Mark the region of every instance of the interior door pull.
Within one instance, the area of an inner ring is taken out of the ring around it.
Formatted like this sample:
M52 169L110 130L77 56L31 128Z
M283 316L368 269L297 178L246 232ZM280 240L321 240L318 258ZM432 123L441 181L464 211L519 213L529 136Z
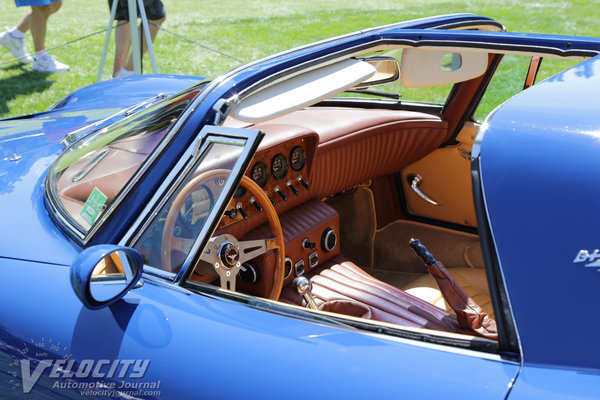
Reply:
M407 178L408 178L408 182L413 191L423 199L429 203L435 206L441 206L441 203L438 202L432 199L421 191L418 187L422 182L424 180L418 175L414 174L410 174Z

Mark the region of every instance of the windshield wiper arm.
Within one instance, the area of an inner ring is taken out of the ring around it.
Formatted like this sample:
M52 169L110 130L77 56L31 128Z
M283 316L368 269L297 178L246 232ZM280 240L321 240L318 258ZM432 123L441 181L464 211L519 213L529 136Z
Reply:
M397 100L401 99L401 95L396 93L370 89L352 89L344 91L347 93L353 93L366 94L378 96L382 97L391 98Z

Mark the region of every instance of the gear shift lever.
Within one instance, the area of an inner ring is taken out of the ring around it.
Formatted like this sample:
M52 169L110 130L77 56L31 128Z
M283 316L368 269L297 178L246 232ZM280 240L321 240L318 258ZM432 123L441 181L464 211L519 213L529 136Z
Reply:
M311 293L312 287L312 282L304 276L299 276L293 280L292 284L298 293L306 300L307 306L313 309L318 310L318 308L315 302L314 298Z

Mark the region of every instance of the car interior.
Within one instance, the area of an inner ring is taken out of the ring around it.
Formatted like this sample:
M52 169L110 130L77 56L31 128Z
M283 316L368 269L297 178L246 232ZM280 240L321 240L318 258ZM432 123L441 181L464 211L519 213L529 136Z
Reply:
M503 55L481 51L383 46L365 52L322 63L276 77L240 93L220 125L227 128L259 130L265 134L205 249L196 258L188 281L201 289L207 285L271 300L297 308L308 308L319 314L341 316L353 321L371 320L381 324L496 339L494 315L478 231L471 178L471 152L481 124L472 117ZM187 91L156 115L149 113L118 129L128 133L114 142L101 138L101 147L67 166L55 166L58 197L69 215L87 230L97 217L83 215L94 187L106 196L96 214L110 204L198 91ZM218 160L200 167L157 214L155 222L131 244L142 254L147 265L176 274L188 256L200 230L240 154L215 145ZM529 68L524 80L532 84L538 69ZM400 98L424 90L425 96L416 100ZM149 130L144 118L163 122Z
M445 107L410 105L402 107L377 107L377 102L353 102L344 98L332 99L292 111L276 92L294 93L294 99L303 106L302 89L293 84L259 92L232 112L223 125L228 127L258 129L266 134L245 175L267 195L277 213L284 239L285 256L282 289L278 298L270 297L277 282L272 276L275 262L271 251L242 264L235 290L252 295L274 299L284 303L398 325L473 335L478 334L460 324L433 276L409 245L410 238L417 238L442 262L460 287L492 320L494 315L477 230L470 175L470 154L479 124L460 120L470 107L469 102L457 100L478 90L494 57L485 53L463 53L433 50L405 49L399 71L402 82L407 88L455 84ZM243 242L272 236L264 211L265 205L256 199L256 191L246 190L242 181L221 220L214 236L229 234ZM439 78L439 73L425 70L423 59L435 67L457 57L461 66L454 69L456 76ZM211 267L198 264L190 279L218 284L218 276ZM301 276L310 279L309 295L304 294L296 279ZM319 84L319 74L312 71L306 82ZM327 99L332 89L322 89ZM271 118L270 112L282 115ZM331 76L331 66L325 75Z

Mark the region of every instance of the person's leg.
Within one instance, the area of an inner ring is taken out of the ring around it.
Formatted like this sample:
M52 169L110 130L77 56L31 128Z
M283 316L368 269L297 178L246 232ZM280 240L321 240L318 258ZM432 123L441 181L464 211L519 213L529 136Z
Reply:
M21 21L16 26L11 29L7 29L6 32L0 33L0 44L9 50L13 55L16 58L23 64L27 64L33 61L33 59L28 53L25 47L25 34L30 28L30 24L32 13L30 10Z
M43 6L32 6L32 12L30 22L30 29L32 36L36 53L34 58L33 69L35 71L50 73L59 72L65 72L69 70L69 66L56 60L45 52L45 41L47 22L49 16L59 10L63 3L60 1L52 1L49 5Z
M45 39L47 23L47 19L52 12L52 5L46 6L32 6L32 12L30 22L30 28L34 44L35 53L44 51L45 47Z
M160 26L164 21L167 18L166 17L156 20L149 20L149 30L152 42L153 42L158 32ZM144 38L142 45L142 58L147 51L148 47L146 39L143 33L143 28L140 23L138 30L139 35ZM126 68L131 71L133 70L133 59L131 55L130 56Z
M131 46L131 37L129 25L129 22L125 20L117 20L117 26L115 30L115 54L113 70L113 77L115 77L120 70L125 67L127 61L127 57Z
M26 33L30 28L30 24L32 13L32 11L29 11L25 16L15 27L17 29L22 33Z
M24 27L28 26L31 30L32 38L33 36L34 47L36 52L43 51L45 48L45 41L47 22L49 16L59 10L62 5L62 1L52 1L49 5L43 6L33 6L28 21L26 21L27 15L22 22ZM18 29L24 32L19 26Z

